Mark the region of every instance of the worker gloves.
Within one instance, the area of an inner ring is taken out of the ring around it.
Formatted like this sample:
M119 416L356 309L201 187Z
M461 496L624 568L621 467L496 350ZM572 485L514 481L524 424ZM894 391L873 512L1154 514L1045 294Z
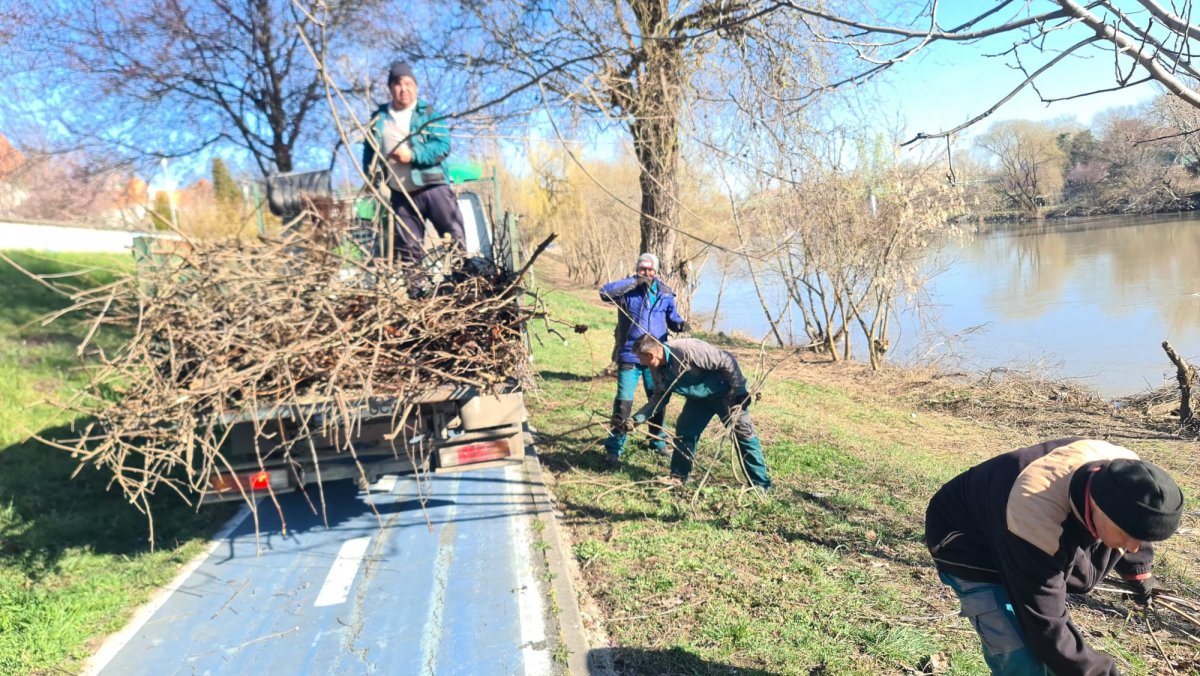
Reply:
M1127 583L1134 593L1134 600L1139 604L1145 606L1149 604L1151 600L1151 591L1157 587L1157 579L1152 575L1145 578L1139 579L1127 580Z
M639 414L637 414L625 419L623 427L626 432L631 431L637 426L646 422L646 416Z

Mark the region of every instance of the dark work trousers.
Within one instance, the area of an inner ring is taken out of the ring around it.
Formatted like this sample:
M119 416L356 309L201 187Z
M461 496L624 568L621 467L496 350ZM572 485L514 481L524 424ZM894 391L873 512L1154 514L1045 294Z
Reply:
M673 453L671 460L671 474L685 481L692 469L697 445L703 431L714 416L719 417L723 425L729 425L732 418L735 445L741 456L742 465L752 484L764 490L769 490L771 486L760 440L755 431L747 407L736 410L732 410L722 395L702 398L687 398L677 419Z
M395 250L399 260L406 263L419 263L423 257L423 248L425 232L425 219L432 223L439 236L449 234L458 244L460 249L465 249L465 238L463 220L453 188L449 185L436 185L407 195L397 189L391 192L391 206L397 217Z

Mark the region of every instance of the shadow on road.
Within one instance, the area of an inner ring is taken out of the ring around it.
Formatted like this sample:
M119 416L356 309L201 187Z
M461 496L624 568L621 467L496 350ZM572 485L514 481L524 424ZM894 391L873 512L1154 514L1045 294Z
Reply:
M151 550L147 517L126 500L117 486L110 486L110 473L85 465L72 480L79 463L66 452L29 440L0 450L0 565L15 568L33 579L55 572L64 553L72 550L85 549L100 553L133 555ZM170 547L191 539L207 537L229 518L235 508L228 506L207 507L198 512L165 487L150 500L157 547ZM40 435L47 438L67 438L78 434L67 425L42 429Z
M757 669L745 669L718 662L705 660L682 648L655 650L627 648L603 648L591 650L588 655L589 674L597 676L613 675L618 676L628 676L650 674L665 676L685 675L690 676L774 676L775 672Z

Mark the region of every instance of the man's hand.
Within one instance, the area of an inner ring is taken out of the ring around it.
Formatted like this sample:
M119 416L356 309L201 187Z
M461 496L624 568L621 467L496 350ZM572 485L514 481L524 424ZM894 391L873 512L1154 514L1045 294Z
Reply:
M403 164L409 164L412 159L412 150L405 146L401 146L391 152L390 157L396 161Z
M650 277L646 275L642 274L636 274L637 282L636 280L637 286L642 287L648 286L652 281Z
M1143 606L1148 606L1152 598L1151 593L1157 586L1157 579L1152 575L1141 579L1126 580L1134 593L1134 600L1139 604Z
M623 426L626 432L631 431L637 426L646 422L646 417L640 414L636 414L626 419Z
M688 321L684 320L679 326L678 333L689 333L692 331L692 327Z

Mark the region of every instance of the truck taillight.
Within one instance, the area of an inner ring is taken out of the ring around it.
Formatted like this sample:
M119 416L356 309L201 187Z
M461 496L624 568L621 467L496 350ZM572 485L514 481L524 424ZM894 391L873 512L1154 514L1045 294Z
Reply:
M210 487L213 492L222 493L222 492L233 491L237 489L237 481L235 477L228 475L219 475L211 478L210 483Z
M288 487L288 478L286 470L264 470L266 471L247 472L214 476L210 480L210 492L219 493L237 492L240 484L242 489L248 492L266 491L270 489L280 490Z

